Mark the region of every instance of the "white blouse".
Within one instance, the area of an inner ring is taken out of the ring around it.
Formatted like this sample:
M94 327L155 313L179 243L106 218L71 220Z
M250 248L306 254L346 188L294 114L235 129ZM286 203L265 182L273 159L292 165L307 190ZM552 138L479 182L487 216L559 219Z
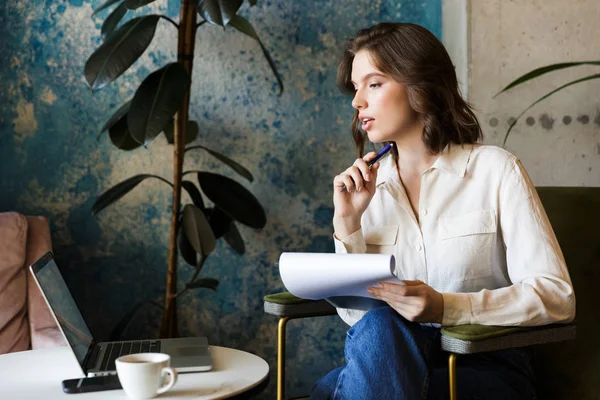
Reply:
M376 193L361 220L361 229L340 240L334 237L336 253L378 253L393 254L396 259L396 274L400 279L421 280L443 294L444 306L443 325L476 324L510 326L534 326L557 322L571 322L575 316L575 295L563 255L534 186L521 163L515 156L495 146L478 145L453 145L446 148L431 167L422 173L417 221L390 155L383 160L378 172ZM347 324L352 325L365 315L365 311L338 308L338 313Z

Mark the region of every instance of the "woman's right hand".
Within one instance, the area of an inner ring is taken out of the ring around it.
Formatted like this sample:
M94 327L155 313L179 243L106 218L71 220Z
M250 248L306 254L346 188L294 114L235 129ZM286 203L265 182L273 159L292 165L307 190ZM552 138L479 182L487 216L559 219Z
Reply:
M360 219L375 194L377 173L378 173L379 163L375 163L369 170L368 162L377 156L375 152L370 152L363 157L356 159L353 165L340 174L335 177L333 182L334 190L333 201L335 210L333 223L336 237L343 238L360 229Z

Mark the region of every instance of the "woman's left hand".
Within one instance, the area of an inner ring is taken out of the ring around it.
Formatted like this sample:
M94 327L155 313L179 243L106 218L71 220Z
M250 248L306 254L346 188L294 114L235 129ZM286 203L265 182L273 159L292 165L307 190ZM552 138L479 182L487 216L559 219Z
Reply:
M404 280L404 285L387 282L379 282L379 284L368 289L369 293L376 298L386 302L395 310L409 321L427 323L442 323L443 318L444 306L443 295L421 281L417 280Z

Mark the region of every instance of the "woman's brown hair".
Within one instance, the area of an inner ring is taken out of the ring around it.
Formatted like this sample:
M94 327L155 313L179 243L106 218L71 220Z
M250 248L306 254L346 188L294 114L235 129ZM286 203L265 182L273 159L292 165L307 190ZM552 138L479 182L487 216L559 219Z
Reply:
M351 81L352 63L355 55L362 50L367 50L376 68L405 86L412 108L423 117L424 125L422 139L430 153L439 154L448 144L472 144L482 139L482 132L477 119L470 106L460 95L454 66L443 44L430 32L421 26L409 23L380 23L370 28L359 31L354 38L349 40L338 69L337 82L342 92L354 96L355 90ZM362 157L367 136L359 128L358 111L355 111L352 123L352 134L357 148L358 156ZM395 146L393 151L395 162L399 158Z

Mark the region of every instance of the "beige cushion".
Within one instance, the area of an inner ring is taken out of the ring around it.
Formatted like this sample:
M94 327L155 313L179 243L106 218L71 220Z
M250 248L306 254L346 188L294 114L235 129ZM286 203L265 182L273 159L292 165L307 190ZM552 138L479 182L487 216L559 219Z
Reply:
M24 265L26 271L27 279L28 316L29 322L31 342L31 348L36 349L67 345L57 325L39 288L33 278L31 271L29 271L29 266L46 253L52 250L51 237L48 222L44 217L28 217L27 250Z
M26 313L27 309L26 294L27 279L23 266L25 259L25 254L27 234L27 221L25 217L17 213L16 212L0 213L0 347L0 354L28 350L30 346L30 336Z

